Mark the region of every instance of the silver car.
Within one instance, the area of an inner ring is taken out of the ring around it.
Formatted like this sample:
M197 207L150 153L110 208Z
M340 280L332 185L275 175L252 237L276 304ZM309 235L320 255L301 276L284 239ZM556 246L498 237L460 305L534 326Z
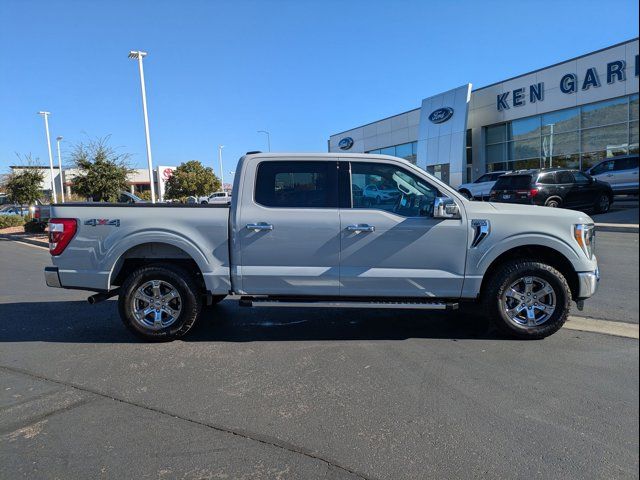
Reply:
M587 173L598 180L605 182L611 185L613 191L617 194L638 194L639 190L639 182L638 178L639 164L638 156L632 156L630 157L622 157L606 160L599 163L587 170Z

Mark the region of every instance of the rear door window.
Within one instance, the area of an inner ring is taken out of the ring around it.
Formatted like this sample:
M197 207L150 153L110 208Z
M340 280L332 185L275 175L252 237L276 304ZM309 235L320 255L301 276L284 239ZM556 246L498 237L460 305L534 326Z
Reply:
M615 165L614 170L629 170L633 169L638 168L638 157L634 158L627 158L615 160Z
M326 161L322 162L306 161L283 161L281 162L264 162L259 164L257 172L255 191L255 201L263 206L285 208L337 208L337 162Z
M518 190L529 189L531 185L532 177L529 175L511 175L507 176L503 176L498 179L494 187L494 190L501 190L505 191Z
M567 171L560 171L562 172L557 172L557 183L562 184L573 184L574 182L574 178L571 172Z
M549 185L556 184L556 179L555 174L551 172L552 173L548 173L542 174L538 177L537 183L542 184Z

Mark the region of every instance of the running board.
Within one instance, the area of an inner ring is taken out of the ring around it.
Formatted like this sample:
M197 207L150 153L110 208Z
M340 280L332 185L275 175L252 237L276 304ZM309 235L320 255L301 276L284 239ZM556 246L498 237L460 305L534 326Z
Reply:
M386 309L411 309L434 310L457 310L459 305L457 302L435 302L413 301L353 301L331 300L320 300L316 301L312 300L280 300L265 298L242 297L239 301L239 305L245 307L280 307L321 308L358 308L363 309L367 308Z

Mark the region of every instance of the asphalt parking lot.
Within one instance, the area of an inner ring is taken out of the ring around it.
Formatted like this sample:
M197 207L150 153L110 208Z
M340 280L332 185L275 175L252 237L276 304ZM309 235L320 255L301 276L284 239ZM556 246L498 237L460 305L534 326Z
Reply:
M41 269L50 262L46 250L0 239L0 478L341 478L392 479L481 477L490 478L638 478L638 340L565 329L544 341L526 342L501 339L473 314L439 315L416 311L291 309L242 309L229 300L212 309L188 339L167 344L147 344L136 341L121 326L113 300L93 306L86 304L86 293L45 288ZM601 232L597 240L602 273L601 289L580 315L638 324L638 234Z

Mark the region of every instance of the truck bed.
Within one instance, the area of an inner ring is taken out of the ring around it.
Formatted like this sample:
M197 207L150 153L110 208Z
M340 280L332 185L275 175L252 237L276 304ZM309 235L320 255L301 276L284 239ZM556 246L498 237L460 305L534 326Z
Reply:
M126 204L74 203L70 204L55 204L51 206L51 216L57 218L72 218L77 220L77 231L73 240L61 255L53 258L62 286L70 288L80 288L102 291L109 290L126 259L147 259L156 257L160 259L193 259L200 270L208 290L213 293L225 294L230 290L229 267L229 206L217 204L184 204L146 203Z

